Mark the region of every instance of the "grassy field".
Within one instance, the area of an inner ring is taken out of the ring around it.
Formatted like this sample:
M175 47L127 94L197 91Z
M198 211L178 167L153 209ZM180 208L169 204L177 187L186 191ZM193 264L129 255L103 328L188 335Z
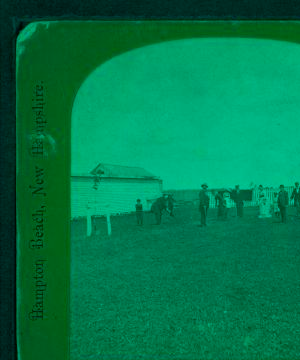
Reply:
M257 209L245 209L245 217L241 219L230 216L227 222L217 221L215 209L210 211L207 228L200 228L198 208L191 206L178 208L174 219L165 214L161 226L151 225L155 222L151 214L146 214L144 227L136 227L134 215L112 217L112 238L106 236L105 219L99 219L97 223L97 234L89 238L85 236L86 224L79 222L72 223L71 328L71 360L96 359L148 360L253 359L300 359L300 221L292 216L294 209L289 208L288 224L280 224L277 219L257 219Z

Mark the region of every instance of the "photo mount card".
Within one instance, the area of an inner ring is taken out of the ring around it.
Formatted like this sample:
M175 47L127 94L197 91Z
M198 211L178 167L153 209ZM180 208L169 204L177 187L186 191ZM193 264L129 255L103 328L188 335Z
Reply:
M278 358L293 359L298 357L299 307L299 245L296 241L299 231L299 193L295 184L299 179L299 148L300 23L296 21L43 21L30 23L17 38L17 258L17 317L18 353L21 359L171 359Z

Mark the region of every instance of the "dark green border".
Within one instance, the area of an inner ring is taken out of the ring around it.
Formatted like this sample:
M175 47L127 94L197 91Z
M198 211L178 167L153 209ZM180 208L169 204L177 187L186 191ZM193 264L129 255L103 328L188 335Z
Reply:
M18 253L18 341L21 358L26 360L44 359L59 360L68 358L69 346L69 306L70 262L70 178L71 112L76 93L87 76L96 68L113 57L130 50L155 43L186 38L221 37L230 37L270 39L300 43L300 23L290 21L286 22L270 21L265 22L187 21L156 21L124 22L120 21L58 22L34 22L24 29L18 39L17 54L17 177ZM29 148L33 124L31 101L33 87L42 79L46 87L46 114L48 121L47 132L55 139L57 152L47 157L35 159L30 155ZM46 229L45 248L37 252L29 248L28 243L32 236L31 215L39 204L39 200L33 197L29 188L33 181L35 165L45 168L47 218ZM45 302L46 320L30 321L28 315L34 302L33 295L34 291L32 278L34 261L39 258L46 259L47 294Z

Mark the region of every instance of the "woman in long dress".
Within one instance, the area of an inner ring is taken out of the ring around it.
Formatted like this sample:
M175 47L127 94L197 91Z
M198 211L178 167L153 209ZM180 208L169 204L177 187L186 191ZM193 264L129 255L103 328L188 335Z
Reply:
M280 212L278 204L278 192L274 192L273 199L273 214L277 217L281 216L280 215Z
M231 206L230 199L230 192L226 190L223 195L223 218L225 221L228 217L228 213Z
M262 185L260 185L258 189L258 196L259 214L259 218L267 218L271 217L271 212L270 201L267 196L265 191Z

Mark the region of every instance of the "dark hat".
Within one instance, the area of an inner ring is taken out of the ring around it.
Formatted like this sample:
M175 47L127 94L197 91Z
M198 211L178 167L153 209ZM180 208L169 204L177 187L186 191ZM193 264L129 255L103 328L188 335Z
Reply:
M299 182L295 182L295 185L299 185Z
M208 187L207 183L204 183L200 186L203 188L208 188Z
M280 188L284 188L284 185L280 185Z

